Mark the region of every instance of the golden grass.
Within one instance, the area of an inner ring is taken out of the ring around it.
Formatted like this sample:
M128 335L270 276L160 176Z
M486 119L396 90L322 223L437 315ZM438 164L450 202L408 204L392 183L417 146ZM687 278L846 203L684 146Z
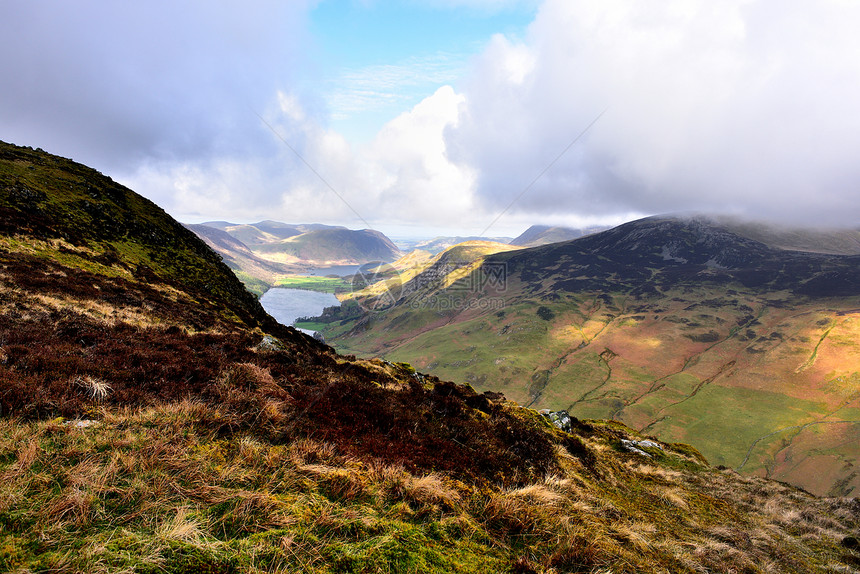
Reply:
M48 549L38 556L44 566L63 571L119 572L150 569L171 571L179 560L196 560L201 564L236 564L239 572L305 571L322 573L363 568L367 571L421 571L509 572L515 562L536 572L690 573L697 572L851 572L839 542L858 528L857 502L852 499L818 499L774 482L706 469L688 470L618 452L608 438L597 435L583 439L596 458L590 469L561 449L562 470L533 483L506 489L490 484L467 484L438 473L418 473L349 456L331 444L307 438L277 445L247 432L223 435L221 420L231 416L226 407L186 401L140 409L99 409L100 426L78 429L57 421L25 422L0 418L0 546L21 557L24 545L12 524L28 524L27 532L39 532ZM269 385L267 371L244 366L222 373L218 384L227 386ZM68 553L75 540L87 540L85 550ZM399 560L411 555L411 568Z

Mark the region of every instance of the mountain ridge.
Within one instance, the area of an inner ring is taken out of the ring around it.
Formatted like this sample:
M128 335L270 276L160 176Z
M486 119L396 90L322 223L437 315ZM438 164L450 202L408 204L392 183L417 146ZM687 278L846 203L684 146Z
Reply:
M860 452L844 439L858 430L860 402L851 389L860 382L860 356L855 325L860 306L858 257L779 250L698 219L652 217L580 239L485 256L479 267L449 283L427 275L410 277L397 302L374 313L332 317L324 335L338 348L409 362L483 390L498 391L525 405L567 410L579 417L620 419L628 425L673 440L695 443L709 459L750 472L774 475L815 492L853 492L859 485L854 473ZM375 309L373 289L355 294L360 308ZM785 450L778 439L800 428L808 429ZM742 414L743 426L728 414L729 407ZM806 461L803 465L791 465L788 453ZM808 436L810 428L818 428L818 439ZM732 432L732 440L718 439Z

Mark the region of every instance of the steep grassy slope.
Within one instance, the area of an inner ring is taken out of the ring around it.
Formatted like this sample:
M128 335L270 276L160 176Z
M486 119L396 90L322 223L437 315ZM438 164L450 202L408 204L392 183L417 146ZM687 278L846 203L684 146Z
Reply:
M503 397L421 375L407 365L337 356L331 349L259 315L253 300L203 297L195 280L206 268L208 285L237 286L238 282L213 254L197 259L199 241L155 207L91 171L47 154L5 146L14 168L37 173L24 184L3 184L6 214L34 213L40 224L3 230L0 244L0 571L18 572L258 573L263 572L481 572L545 573L852 572L860 565L860 510L855 499L820 499L785 485L709 467L693 447L643 441L638 433L617 423L572 420L566 432L536 412L506 401ZM91 230L109 227L114 220L133 224L114 235L71 233L66 222L83 220ZM147 238L157 229L157 240L184 257L161 265ZM89 199L77 202L68 181L89 187ZM35 206L20 189L43 193Z
M159 282L182 291L194 299L213 308L223 308L245 323L254 324L270 320L254 298L226 269L219 257L191 232L183 227L154 204L93 170L62 158L0 142L0 229L8 246L14 247L17 237L32 237L42 241L40 248L21 247L37 261L66 261L92 272L103 272Z
M858 476L860 417L860 270L857 258L781 252L704 222L651 219L569 243L490 256L474 275L446 285L427 276L411 279L430 288L406 293L397 306L332 325L325 335L340 349L406 361L483 390L499 391L524 405L568 410L580 417L614 418L664 439L695 443L710 460L749 473L772 476L820 493L852 494L860 484ZM489 273L503 268L507 274L504 286L495 286Z

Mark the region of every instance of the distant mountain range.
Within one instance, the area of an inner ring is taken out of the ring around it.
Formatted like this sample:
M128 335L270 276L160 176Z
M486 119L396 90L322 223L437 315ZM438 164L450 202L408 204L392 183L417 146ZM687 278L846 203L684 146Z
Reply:
M392 360L407 361L484 390L499 391L520 403L538 408L566 409L577 416L611 418L668 440L695 442L709 459L748 473L776 477L818 493L848 495L860 486L860 255L832 254L832 250L851 251L852 231L795 231L702 218L652 217L570 241L499 253L473 253L473 261L453 266L432 266L399 282L396 305L374 306L379 287L360 292L342 307L345 323L332 316L337 329L327 334L328 341L346 352L380 354Z
M374 230L350 230L344 227L318 224L307 224L295 225L272 221L264 221L253 224L236 224L220 221L202 223L201 225L221 230L242 243L260 258L280 263L290 263L307 266L324 266L362 264L375 261L393 261L403 254L384 234Z
M457 236L439 236L432 239L413 241L406 241L398 242L405 251L419 250L428 252L433 255L459 244L471 241L485 241L508 244L512 239L509 237Z
M289 275L307 273L310 269L334 266L355 265L378 261L387 262L397 260L403 253L383 234L374 230L350 230L344 227L318 224L288 224L269 220L251 224L236 224L224 221L214 221L187 226L224 258L226 262L250 290L260 295L281 278Z

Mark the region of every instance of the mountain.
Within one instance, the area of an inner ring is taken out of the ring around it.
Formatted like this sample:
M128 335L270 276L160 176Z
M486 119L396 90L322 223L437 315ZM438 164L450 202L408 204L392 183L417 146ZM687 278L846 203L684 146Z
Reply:
M519 236L509 242L512 245L526 247L532 247L571 240L590 234L605 230L605 228L594 227L586 229L578 229L556 226L533 225Z
M404 361L483 390L503 392L507 397L534 408L566 409L578 417L614 419L663 439L694 443L708 459L749 474L775 477L817 493L850 494L860 486L860 448L854 438L860 427L860 257L781 250L738 234L707 219L655 218L632 222L604 232L562 243L489 255L466 275L442 282L432 271L405 279L395 304L376 305L374 288L356 294L355 303L343 305L350 318L333 313L327 339L339 349Z
M304 224L296 225L267 220L253 224L235 224L219 221L207 222L202 225L223 231L240 241L259 258L278 263L301 267L362 264L377 261L389 262L395 260L403 254L384 234L374 230L350 230L344 227L318 224ZM252 274L249 269L242 269L247 273Z
M377 261L387 262L394 261L402 255L398 248L383 234L374 230L351 230L343 228L313 230L279 241L259 245L253 249L259 256L273 261L294 262L306 262L321 266L361 264Z
M249 224L236 224L224 221L215 221L205 222L200 225L214 228L226 232L248 246L255 247L278 241L299 235L303 233L325 229L346 229L339 226L331 226L320 224L290 224L269 220Z
M820 253L827 254L860 255L860 229L838 229L804 228L773 224L765 222L753 222L740 220L736 218L721 217L712 219L714 223L741 236L758 241L779 249Z
M185 224L185 226L203 240L208 246L221 255L223 260L244 284L250 290L258 295L264 294L281 276L305 272L305 266L281 264L263 259L254 254L249 247L228 233L213 226L203 225Z
M484 393L417 372L408 365L336 355L332 349L270 320L213 251L155 205L91 169L44 152L0 143L0 532L0 570L14 572L348 572L597 572L610 567L616 572L848 572L860 564L856 534L860 524L856 499L822 499L780 483L710 467L694 447L654 440L614 422L588 421L525 409L495 393Z

